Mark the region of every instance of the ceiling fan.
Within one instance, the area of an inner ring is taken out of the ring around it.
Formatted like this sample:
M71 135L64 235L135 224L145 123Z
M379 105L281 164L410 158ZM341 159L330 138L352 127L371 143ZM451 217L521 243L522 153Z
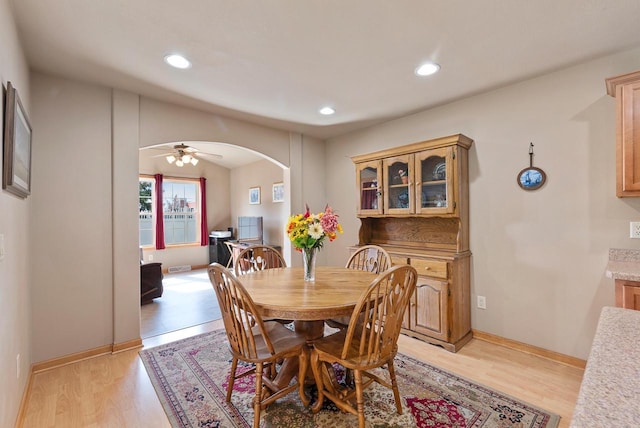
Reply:
M173 146L174 151L154 156L155 157L164 156L169 164L175 162L176 166L181 167L189 163L195 166L199 162L198 158L202 157L222 158L222 156L220 155L200 152L199 150L181 143Z

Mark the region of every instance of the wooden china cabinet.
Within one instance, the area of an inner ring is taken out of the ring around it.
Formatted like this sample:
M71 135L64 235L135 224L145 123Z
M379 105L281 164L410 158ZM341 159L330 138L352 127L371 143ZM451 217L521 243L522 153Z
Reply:
M616 99L617 104L616 121L616 168L617 172L616 187L616 196L621 197L640 197L640 71L606 79L607 93Z
M392 257L394 264L409 264L415 267L419 274L417 288L405 317L402 332L440 346L454 353L471 339L470 306L470 274L468 176L468 151L474 140L459 134L352 157L355 166L358 195L357 214L361 221L358 245L375 244L384 247Z

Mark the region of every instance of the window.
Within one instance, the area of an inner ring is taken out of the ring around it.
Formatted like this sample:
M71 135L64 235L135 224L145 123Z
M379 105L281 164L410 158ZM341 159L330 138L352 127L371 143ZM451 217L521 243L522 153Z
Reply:
M191 180L181 180L179 181L164 179L163 184L163 208L165 245L180 244L200 243L199 232L200 231L198 194L199 196L199 182Z
M200 181L196 179L181 179L164 177L162 181L162 217L164 233L164 245L200 244L201 217L200 198ZM154 178L142 176L139 179L139 240L141 246L155 246L156 215L155 204L157 200Z
M154 197L154 188L155 180L151 178L147 178L139 177L139 240L140 246L154 246L155 226L153 205Z

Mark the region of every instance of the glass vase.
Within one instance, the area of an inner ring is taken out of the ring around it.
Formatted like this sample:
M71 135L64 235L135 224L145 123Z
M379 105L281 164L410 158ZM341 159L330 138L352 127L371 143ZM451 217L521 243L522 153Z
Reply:
M318 248L302 248L303 263L304 273L304 280L310 282L315 281L315 271L316 259Z

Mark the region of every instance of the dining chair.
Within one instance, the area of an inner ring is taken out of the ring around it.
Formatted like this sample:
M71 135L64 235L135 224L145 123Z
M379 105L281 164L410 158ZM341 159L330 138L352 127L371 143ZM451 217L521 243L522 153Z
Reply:
M236 276L240 276L250 272L259 271L274 268L287 268L286 263L280 252L273 247L266 245L251 245L241 251L235 259L234 264L234 269ZM288 324L294 321L287 319L273 319L282 324Z
M235 380L254 373L256 378L255 395L253 401L254 415L253 428L259 428L260 414L268 405L296 389L298 389L302 402L307 406L310 401L304 393L304 381L308 365L309 352L305 337L276 322L263 321L251 297L236 276L223 266L214 262L208 269L208 274L216 294L222 315L232 359L226 397L226 401L230 403ZM286 358L297 358L299 366L298 377L295 383L279 387L274 381L276 373L276 363ZM237 375L236 371L239 360L255 364L254 368Z
M234 261L234 269L237 276L245 274L249 272L258 271L266 269L286 267L286 263L280 252L276 249L267 245L251 245L241 251Z
M359 428L365 428L364 403L364 389L374 382L392 389L398 414L402 414L402 406L394 368L394 358L397 353L397 343L405 310L416 287L417 271L409 265L398 265L387 270L378 276L363 293L354 309L347 329L314 341L311 353L311 365L318 391L318 398L312 409L315 414L322 408L324 396L328 398L339 408L357 416ZM332 364L337 363L353 371L355 379L355 387L343 387L336 384ZM390 382L368 370L386 365L389 373ZM356 407L351 403L355 395Z
M391 257L385 249L376 245L365 245L361 247L350 256L345 267L347 268L366 271L378 274L385 271L392 266ZM333 328L343 329L347 328L349 321L349 317L338 317L326 320L325 321L326 324Z
M378 274L388 269L392 264L391 257L385 249L376 245L365 245L361 247L351 255L346 264L347 268L369 271Z

